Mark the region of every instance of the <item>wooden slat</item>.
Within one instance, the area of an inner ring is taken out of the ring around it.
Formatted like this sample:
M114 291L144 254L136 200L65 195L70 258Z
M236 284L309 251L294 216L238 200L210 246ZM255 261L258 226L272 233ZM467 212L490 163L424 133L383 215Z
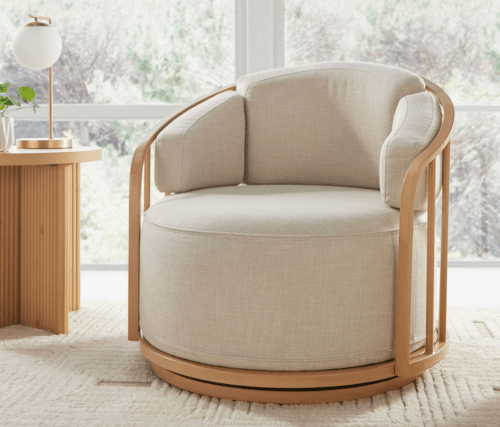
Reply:
M440 282L439 316L439 341L443 343L446 342L447 335L446 331L447 313L447 274L448 252L448 234L449 212L449 194L450 172L450 151L451 143L450 141L443 151L442 191L442 225L441 248Z
M428 167L428 208L427 241L427 279L426 302L426 354L433 354L434 322L434 282L435 244L435 227L436 187L436 160L433 160Z
M73 246L72 242L73 230L73 164L67 165L59 165L56 167L64 169L64 192L65 196L62 200L65 223L61 231L64 235L64 247L62 252L64 260L64 296L66 297L64 302L65 312L68 313L70 309L71 302L70 297L73 293L72 279ZM67 313L64 317L65 321L66 322L62 324L67 334L69 326L69 319Z
M72 280L73 252L72 236L73 214L72 196L73 178L72 165L63 165L45 166L22 166L21 199L21 252L20 261L22 266L20 283L21 295L21 303L20 324L48 330L58 334L68 333L68 312L70 301L70 284Z
M80 267L81 269L80 256L80 178L81 174L80 169L80 163L74 164L75 172L75 179L74 206L74 211L76 215L75 220L75 229L73 234L74 238L75 246L75 259L73 267L75 274L75 278L74 287L76 295L75 301L75 305L74 310L79 310L81 307L81 302L80 298L81 292L80 286L81 282L81 274Z
M70 230L68 235L72 249L71 270L71 276L69 284L69 311L77 311L80 307L80 268L79 237L80 233L79 192L79 178L80 164L70 164L71 176L71 196L69 200L70 206L70 217L69 226Z
M411 309L411 289L412 267L413 231L414 209L414 198L406 199L406 204L401 206L400 217L399 247L398 258L398 279L396 317L396 346L395 350L396 370L396 375L403 377L409 365L410 341Z
M150 181L151 177L151 147L149 147L146 153L144 167L144 213L148 210L150 206L150 199L151 185Z
M68 213L70 217L68 223L69 231L68 236L69 240L68 244L72 245L71 246L71 266L74 261L74 248L72 236L74 227L74 211L73 207L74 195L74 187L72 184L70 187L69 201L70 205ZM73 280L74 278L73 269L70 270L70 275L67 294L68 294L68 310L72 312L74 297L75 299L74 285L73 287L74 282ZM73 183L74 179L74 169L73 165L70 165L71 171L70 169L71 183Z
M19 262L20 240L19 230L20 206L20 167L0 167L0 327L3 327L19 323L20 310L19 303L20 299L19 286L20 266Z

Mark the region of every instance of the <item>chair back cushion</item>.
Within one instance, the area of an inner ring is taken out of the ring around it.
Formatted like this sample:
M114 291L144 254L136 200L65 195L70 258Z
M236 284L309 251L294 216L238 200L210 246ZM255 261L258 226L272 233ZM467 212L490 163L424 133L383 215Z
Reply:
M391 130L395 111L399 101L402 97L425 90L425 84L420 77L406 70L382 65L355 62L331 62L264 71L242 77L237 84L237 91L244 97L246 122L245 182L251 184L302 184L346 186L379 189L379 168L381 148Z
M225 91L192 108L177 118L164 129L157 137L155 153L155 182L159 192L178 193L203 188L233 185L237 185L242 182L244 171L245 120L242 97L234 91Z

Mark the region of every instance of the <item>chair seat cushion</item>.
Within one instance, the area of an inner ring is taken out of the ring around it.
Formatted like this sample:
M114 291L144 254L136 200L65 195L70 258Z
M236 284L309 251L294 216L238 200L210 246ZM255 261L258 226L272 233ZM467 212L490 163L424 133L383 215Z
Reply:
M149 222L163 228L188 231L211 233L238 234L261 236L338 236L397 231L399 227L399 210L388 207L383 202L378 190L343 187L298 185L247 185L212 188L169 196L164 198L148 210L145 216ZM418 212L415 218L418 224L423 224L427 218Z
M154 205L146 212L141 235L140 325L145 338L158 349L175 356L207 364L246 369L281 370L312 370L345 368L381 362L394 357L394 338L399 216L399 210L386 206L378 190L325 186L287 185L248 185L206 189L168 196ZM415 217L411 336L413 349L421 345L425 330L425 263L426 225L424 213L417 212Z

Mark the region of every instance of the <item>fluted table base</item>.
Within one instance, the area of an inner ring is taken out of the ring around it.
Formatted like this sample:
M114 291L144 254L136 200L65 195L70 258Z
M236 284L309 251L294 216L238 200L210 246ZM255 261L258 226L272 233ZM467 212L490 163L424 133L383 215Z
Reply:
M80 252L79 247L80 229L79 206L80 168L78 163L72 164L7 166L0 166L0 327L19 323L24 325L48 330L57 334L68 334L68 312L80 309Z

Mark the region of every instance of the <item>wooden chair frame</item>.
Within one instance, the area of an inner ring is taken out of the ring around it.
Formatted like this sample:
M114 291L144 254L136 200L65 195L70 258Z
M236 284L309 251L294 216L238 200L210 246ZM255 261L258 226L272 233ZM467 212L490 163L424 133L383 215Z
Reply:
M274 403L312 403L342 401L367 397L399 388L412 382L428 369L442 360L447 353L446 328L449 187L450 165L450 135L454 120L454 107L448 95L436 84L424 78L427 90L433 93L439 101L443 112L442 126L432 143L414 160L406 174L401 195L397 295L395 359L383 363L346 369L311 371L264 371L226 368L198 363L175 357L162 352L151 345L141 336L139 325L139 280L142 176L144 171L144 191L143 206L144 212L150 207L151 165L150 148L161 131L176 118L195 106L222 92L236 89L234 84L211 93L182 108L152 128L145 136L135 151L131 166L129 212L129 292L128 340L139 341L140 351L151 363L153 370L162 378L171 384L196 393L227 399ZM410 354L411 288L414 205L418 181L428 166L427 294L426 299L426 338L424 347ZM435 215L436 202L435 193L436 157L442 153L443 157L442 180L442 219L440 293L438 339L435 343L434 308Z

